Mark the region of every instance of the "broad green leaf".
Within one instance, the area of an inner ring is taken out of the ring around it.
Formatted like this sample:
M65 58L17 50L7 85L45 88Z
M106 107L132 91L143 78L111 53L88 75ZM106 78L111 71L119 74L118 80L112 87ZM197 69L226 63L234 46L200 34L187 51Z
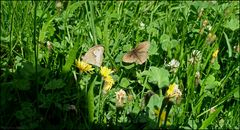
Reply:
M162 49L166 51L172 50L171 49L176 47L177 46L179 42L176 40L170 40L172 41L168 41L162 42Z
M161 46L164 51L167 51L171 49L171 41L165 41L161 43Z
M204 81L205 86L206 85L205 89L211 89L215 88L215 87L220 85L220 82L216 81L215 82L215 77L213 75L209 75Z
M129 85L130 84L127 78L122 78L121 83L120 81L120 86L124 88L127 88Z
M65 84L62 79L53 79L53 80L49 82L45 87L44 85L44 89L48 90L52 90L61 88L65 86Z
M151 70L147 71L147 74L149 78L149 82L154 84L158 85L159 88L161 88L165 86L169 85L169 73L166 69L162 68L158 69L160 68L154 67L150 67L150 69Z
M164 97L160 97L156 94L155 94L152 96L151 97L147 105L147 106L149 109L149 118L151 119L155 119L156 118L155 113L155 111L159 109L160 112L160 108Z
M180 42L174 39L172 40L171 41L171 48L175 48L179 43Z
M138 102L136 102L135 101L134 106L132 110L132 114L133 113L137 115L138 114L140 110L140 106Z
M157 42L151 42L150 47L148 53L150 55L158 55L158 51L157 53L158 50L158 47L156 43Z
M160 39L162 49L166 51L170 51L169 50L176 47L179 43L177 40L170 40L170 36L169 36L165 34L163 34Z
M157 94L155 94L152 96L151 97L147 105L148 108L149 106L150 110L151 110L155 108L156 105L159 109L161 105L163 100L163 96L161 99Z
M239 30L239 19L238 19L234 17L235 18L233 18L229 21L228 21L223 25L224 27L229 29L233 31L237 30L238 28Z
M215 112L211 113L209 117L205 120L203 122L201 127L199 128L201 129L205 129L213 122L211 121L215 121L214 120L218 115L222 109L223 107L224 106L219 106L221 107L217 108Z
M170 41L170 39L169 35L165 34L163 34L160 38L160 42L163 42Z

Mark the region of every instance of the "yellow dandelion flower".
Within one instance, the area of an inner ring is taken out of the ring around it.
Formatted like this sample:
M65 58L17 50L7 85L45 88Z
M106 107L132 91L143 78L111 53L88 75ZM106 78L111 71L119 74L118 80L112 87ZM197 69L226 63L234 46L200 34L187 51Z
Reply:
M105 94L111 89L113 84L106 82L104 82L103 93L104 94Z
M217 51L216 49L212 55L212 59L213 57L215 59L218 55L219 49L217 49Z
M112 73L114 72L112 70L107 68L108 67L100 67L100 73L104 78L108 76Z
M173 95L174 91L174 84L170 84L172 85L169 85L169 87L167 91L167 96Z
M178 85L174 83L170 85L169 84L169 89L167 91L167 97L171 97L169 98L173 97L176 97L177 98L181 97L182 93L181 92L178 88Z
M114 84L114 82L113 78L109 75L104 78L105 82L107 82L111 84Z
M109 91L112 87L114 83L114 81L112 77L108 75L108 76L104 78L105 82L104 80L103 92L104 94L108 92L106 91Z
M81 62L79 58L78 60L75 60L75 63L77 67L80 71L81 72L90 72L95 69L92 68L92 65L89 65L89 64L82 61Z

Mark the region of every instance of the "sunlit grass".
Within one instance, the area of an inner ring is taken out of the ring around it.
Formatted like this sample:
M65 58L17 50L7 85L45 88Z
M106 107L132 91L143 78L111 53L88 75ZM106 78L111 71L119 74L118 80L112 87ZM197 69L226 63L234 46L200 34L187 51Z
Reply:
M239 2L211 2L191 1L183 2L127 1L106 2L90 1L57 1L45 2L15 1L1 1L1 43L0 47L1 57L1 75L0 79L1 89L1 129L102 129L106 128L119 129L154 129L158 128L209 129L239 129L239 88L240 81L239 70ZM103 54L94 50L88 50L97 45L101 45L104 49ZM128 55L128 60L136 60L126 64L123 60L125 54L134 54L134 56ZM151 45L143 49L137 45L145 41Z

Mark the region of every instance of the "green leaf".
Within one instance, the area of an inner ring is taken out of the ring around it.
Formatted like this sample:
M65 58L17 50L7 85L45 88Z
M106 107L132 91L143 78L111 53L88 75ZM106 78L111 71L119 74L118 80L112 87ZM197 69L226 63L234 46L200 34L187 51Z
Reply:
M150 87L149 83L145 82L145 77L142 76L147 75L147 71L144 71L140 73L136 72L137 77L138 81L138 83L142 85L144 87L150 90L152 90L151 85Z
M152 41L148 52L149 55L158 55L158 51L157 53L158 49L158 47L155 41L153 43Z
M220 64L219 66L218 62L214 62L212 66L211 67L215 70L219 70L220 68Z
M211 113L209 117L205 120L203 122L201 127L199 128L201 129L205 129L213 122L211 121L215 121L214 120L218 115L222 109L223 107L224 106L220 106L215 112Z
M118 62L122 62L122 58L124 54L121 52L119 53L118 53L115 59L115 62L120 63Z
M223 33L225 37L228 48L228 51L229 57L232 57L232 49L230 44L229 41L227 34L224 32Z
M177 40L170 40L170 36L169 36L165 34L161 36L160 41L162 45L161 46L164 51L169 51L171 49L176 47L179 43Z
M88 119L90 123L93 123L94 119L94 107L95 109L94 100L94 88L97 77L97 75L92 82L91 81L90 87L88 91L87 99L88 111L88 115L89 113L88 118Z
M130 84L127 78L122 78L121 83L120 81L120 86L124 88L127 88L129 85Z
M204 85L206 85L205 89L212 89L216 87L217 86L219 86L220 82L216 81L215 82L215 77L213 75L209 75L204 81Z
M54 19L55 17L55 16L51 18L47 21L47 22L43 24L42 28L39 35L39 40L40 42L44 42L46 34L48 31L48 29L51 33L51 31L55 31L56 30L51 30L52 28L49 29L49 27Z
M239 19L238 19L234 17L235 18L233 18L229 21L228 21L223 25L224 27L229 29L233 31L237 30L238 28L239 30Z
M170 49L171 48L170 43L170 36L166 34L163 34L160 38L161 46L164 51L166 51Z
M21 105L21 109L16 112L15 115L17 119L22 120L30 119L36 115L36 112L32 105L32 103L28 102L22 102Z
M234 99L235 98L239 100L240 96L239 97L240 93L239 91L240 89L238 85L238 91L235 91L234 95Z
M139 113L141 109L140 110L140 106L138 102L136 102L135 101L134 106L132 110L132 114L133 113L137 115Z
M166 42L162 42L162 46L161 46L164 51L167 51L171 49L171 42L169 41L164 41Z
M155 119L156 118L155 111L155 110L159 109L160 111L160 107L162 103L164 97L160 97L156 94L155 94L152 96L151 97L147 105L147 106L149 109L149 118L151 119Z
M155 109L156 105L159 109L161 104L162 104L163 98L164 97L160 98L157 94L155 94L152 96L151 97L147 105L148 108L149 106L150 110Z
M24 79L18 79L14 80L14 87L20 90L29 90L31 86L28 80Z
M197 125L195 121L191 119L188 120L188 125L193 129L197 129Z
M132 48L131 44L126 44L128 45L124 45L122 50L123 50L124 52L129 51L131 50L128 48Z
M175 40L171 40L171 48L175 48L179 43L179 41L178 41L174 39Z
M163 34L160 38L160 42L163 42L170 41L170 36L166 34Z
M70 71L70 69L72 65L73 64L76 57L77 52L79 47L79 43L75 43L73 47L70 49L68 57L66 60L66 62L64 66L63 67L63 72L62 70L63 74L64 74Z
M58 80L55 79L51 81L45 86L44 85L44 89L48 90L52 90L61 88L65 86L65 84L62 79L56 79Z
M166 69L162 68L158 69L160 68L154 67L150 67L150 69L151 70L147 71L147 74L149 78L149 82L154 84L158 85L159 88L161 88L165 86L169 85L169 73Z
M128 65L124 65L122 66L126 69L131 69L136 65L134 64L130 64Z

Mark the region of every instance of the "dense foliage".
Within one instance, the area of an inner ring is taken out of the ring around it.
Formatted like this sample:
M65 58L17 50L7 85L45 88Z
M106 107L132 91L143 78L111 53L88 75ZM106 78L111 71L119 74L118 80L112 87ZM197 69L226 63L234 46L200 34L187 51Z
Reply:
M191 1L182 2L128 1L105 2L93 1L61 1L1 1L1 41L0 48L1 56L0 67L1 103L0 110L1 120L0 125L2 129L94 129L98 128L125 129L145 129L166 128L197 129L201 128L217 129L240 129L239 88L240 83L239 68L239 57L240 51L239 34L239 1L225 3L212 1L211 2ZM134 63L126 63L121 60L124 55L143 41L148 41L150 45L147 53L148 57L147 61L142 64ZM81 61L81 57L94 45L101 45L104 49L104 56L101 67L90 65Z

